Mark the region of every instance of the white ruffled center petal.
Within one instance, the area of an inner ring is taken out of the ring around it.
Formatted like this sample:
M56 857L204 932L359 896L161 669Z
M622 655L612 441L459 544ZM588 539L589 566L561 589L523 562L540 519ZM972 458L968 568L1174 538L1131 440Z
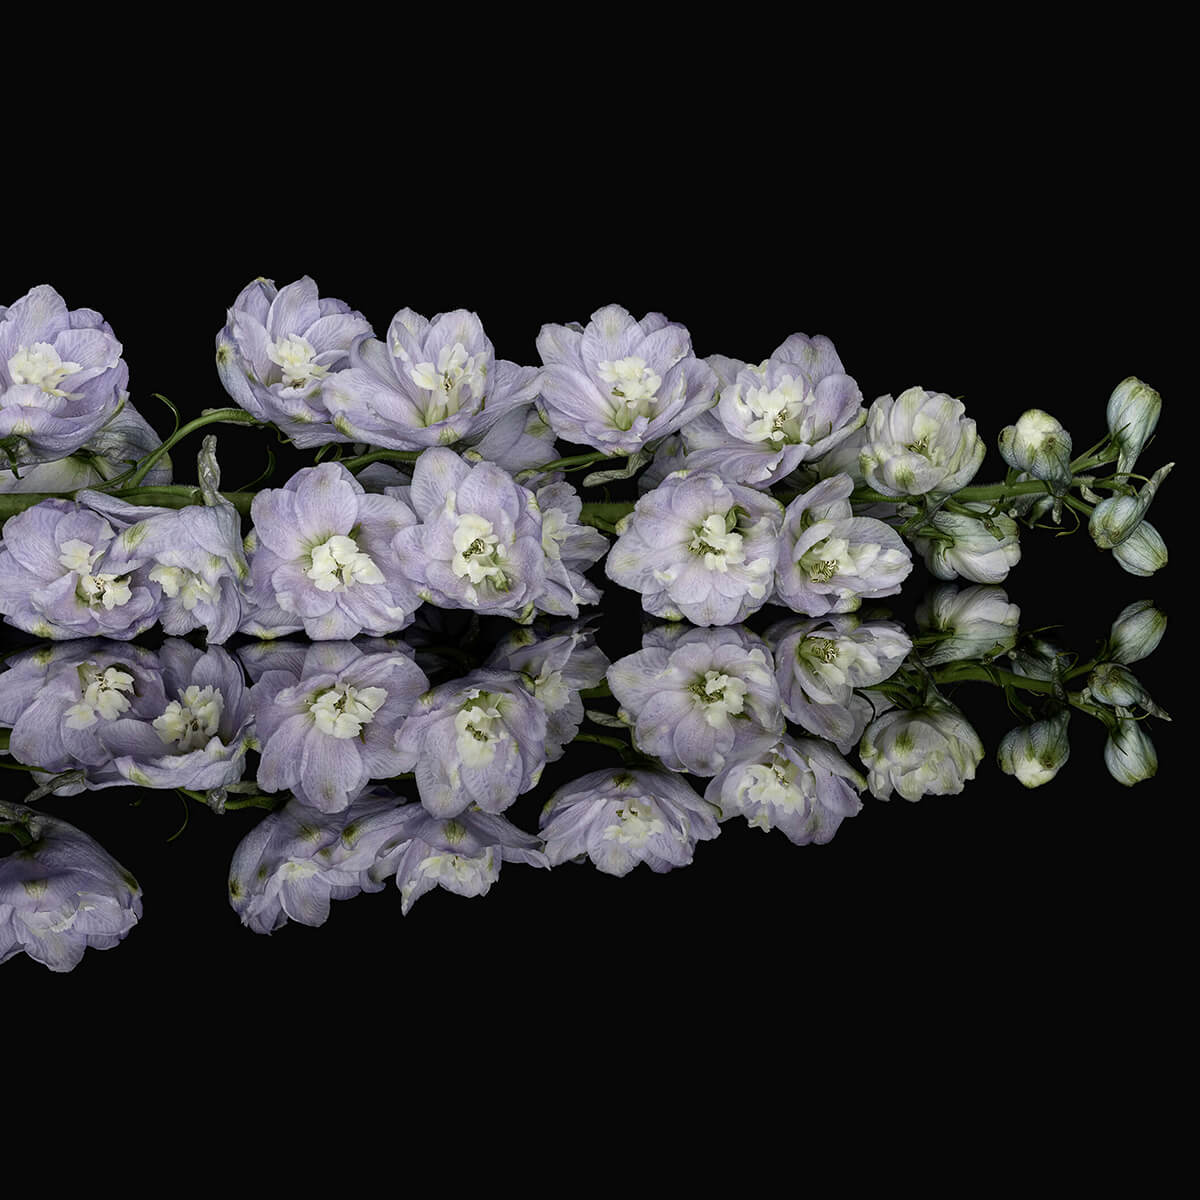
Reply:
M78 667L82 696L81 701L67 709L64 714L65 726L74 729L87 728L101 720L113 720L129 709L131 702L128 693L132 693L134 688L134 676L111 666L100 672L91 662Z
M360 550L354 538L343 535L336 535L311 549L311 564L306 573L320 591L343 590L356 583L377 584L384 582L384 576L369 554Z
M319 695L308 707L320 732L341 739L347 739L359 736L364 726L370 723L387 698L387 690L377 687L358 688L345 684L338 684Z
M170 702L162 714L151 723L164 743L176 743L181 754L203 748L217 733L224 706L223 694L210 685L202 688L195 685L190 685L179 694L179 700Z

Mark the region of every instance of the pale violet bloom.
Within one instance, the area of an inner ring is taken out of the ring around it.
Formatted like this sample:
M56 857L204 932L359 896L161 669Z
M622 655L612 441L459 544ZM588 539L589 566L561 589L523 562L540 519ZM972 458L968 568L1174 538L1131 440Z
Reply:
M413 770L423 806L435 817L455 817L474 804L487 813L500 813L539 782L546 760L547 720L545 708L534 696L524 676L516 672L481 669L435 688L421 696L395 741L402 773Z
M9 750L15 760L38 770L34 777L40 782L65 771L84 770L85 780L56 790L59 795L128 783L117 769L110 739L119 721L130 719L151 722L167 706L157 655L132 645L91 639L34 649L18 657L0 678L0 724L11 726Z
M1027 788L1038 787L1052 780L1069 758L1070 749L1068 736L1069 710L1064 709L1055 716L1013 729L1002 738L997 751L998 764L1003 772L1014 776Z
M402 568L419 598L441 608L462 608L525 620L531 619L535 603L546 585L546 554L543 547L542 515L535 496L495 465L484 462L471 466L450 449L436 447L423 452L415 465L411 489L401 489L421 521L399 531L392 542Z
M0 306L0 463L16 467L68 457L96 435L117 411L128 385L128 368L121 357L122 346L100 314L90 309L69 310L62 296L49 284L35 287L9 307Z
M1111 628L1109 657L1114 661L1128 665L1148 657L1157 647L1165 632L1167 621L1167 615L1155 607L1153 600L1141 600L1126 606L1118 615Z
M503 862L520 862L547 869L550 865L537 837L524 833L503 816L480 811L472 807L450 818L433 817L421 804L408 804L399 809L391 821L392 831L363 880L364 890L377 891L392 877L400 891L402 915L407 915L415 901L436 887L467 898L485 895L498 879Z
M875 517L854 517L849 498L854 486L849 476L839 475L822 481L789 503L783 520L777 564L774 577L775 598L798 612L811 616L850 612L860 607L863 600L897 594L912 568L911 554L898 533Z
M0 829L6 824L17 836L20 848L0 859L0 965L22 951L54 972L68 972L78 965L87 949L102 950L117 947L142 916L142 889L134 877L87 834L63 821L21 805L0 801Z
M868 772L868 781L871 793L881 800L890 799L893 789L910 802L918 800L923 796L960 794L966 782L972 780L985 752L979 737L958 709L944 701L938 700L913 710L896 709L882 715L869 725L860 743L859 754Z
M530 416L529 407L538 395L538 370L497 359L477 314L461 309L438 315L430 320L405 307L394 316L384 342L365 334L356 338L350 350L350 367L327 381L322 396L336 429L347 439L385 448L412 450L476 441L493 428L498 419L516 409L524 410L519 419L522 430Z
M125 473L136 463L161 445L161 439L132 403L125 401L103 427L71 455L51 461L23 467L18 471L0 469L0 493L73 492L98 485ZM173 470L170 455L166 453L152 465L143 479L143 486L171 484Z
M555 447L555 434L537 400L528 404L521 404L506 409L490 424L483 422L457 446L467 461L473 463L481 460L491 462L512 474L541 467L559 457Z
M583 576L583 572L603 558L609 549L608 539L597 529L579 523L582 503L576 490L566 481L557 481L538 488L536 498L542 517L541 538L545 561L545 584L534 602L539 611L559 616L579 617L579 606L600 603L601 590Z
M641 862L660 873L692 863L696 842L715 838L720 833L716 808L700 797L687 782L667 772L643 769L611 769L592 772L557 790L541 811L540 828L545 852L551 866L587 858L606 875L625 876Z
M162 590L142 569L149 555L122 535L146 513L165 511L140 509L96 492L84 491L76 501L48 499L8 519L0 546L0 611L9 623L48 640L101 636L122 640L133 638L154 624L160 613ZM103 514L87 503L90 497L105 509Z
M165 703L151 719L145 711L126 710L105 725L100 737L114 758L115 771L130 783L149 788L184 788L202 791L228 786L243 779L246 751L257 746L250 695L237 661L218 645L203 651L180 639L167 639L157 654Z
M932 645L922 645L921 660L928 666L965 659L984 658L990 660L1011 650L1015 645L1020 618L1020 608L1010 602L1002 587L978 585L961 589L953 585L942 585L929 592L917 608L915 616L918 628L932 637Z
M232 860L228 882L229 901L244 925L259 934L270 934L291 920L315 928L328 920L332 900L352 898L363 891L367 873L382 846L392 834L402 805L398 798L374 788L351 805L334 813L320 811L294 799L259 822L237 847Z
M811 733L834 743L844 755L857 743L866 727L887 705L880 695L870 698L860 693L893 676L912 649L912 641L899 624L884 620L861 621L856 615L849 614L780 622L767 629L765 637L774 654L776 677L785 716Z
M397 534L417 523L410 505L395 496L368 493L347 469L336 463L300 469L282 488L260 491L252 502L254 548L251 557L254 607L248 616L257 633L303 630L315 640L345 640L364 632L377 637L400 630L408 624L421 601L392 544Z
M1132 375L1124 380L1115 388L1108 401L1106 412L1107 425L1114 443L1118 448L1118 471L1122 473L1132 471L1138 457L1156 427L1161 412L1162 402L1158 392Z
M782 479L804 462L819 459L848 438L866 420L861 391L846 373L828 338L794 334L757 366L716 355L706 360L719 379L719 397L716 407L698 416L682 430L688 451L687 467L698 470L708 469L761 489Z
M930 393L916 386L894 399L889 395L875 400L868 412L864 447L860 453L860 467L868 486L892 498L933 493L951 493L965 486L979 469L986 448L977 435L975 421L966 417L962 402L942 393Z
M252 687L251 696L262 754L257 777L259 786L267 793L287 789L307 805L328 812L344 810L374 779L391 778L408 769L395 745L396 735L429 680L407 654L397 652L367 653L349 642L319 643L306 651L299 675L288 669L266 670Z
M862 808L859 796L867 781L828 743L815 739L784 737L765 751L730 763L710 781L704 797L720 810L722 822L736 815L743 816L751 826L767 831L777 827L796 845L829 843L844 818L855 816Z
M609 687L621 706L622 715L633 727L634 740L639 749L658 758L668 770L704 776L716 775L727 763L772 745L785 730L771 653L762 640L745 629L725 628L689 630L676 639L672 649L654 644L614 662L607 671Z
M524 676L535 698L545 710L547 721L545 753L548 763L561 758L567 745L576 735L584 716L580 690L596 686L604 680L610 660L595 643L594 633L581 626L569 626L558 632L523 627L513 631L496 646L486 664L491 669L517 672Z
M228 311L227 322L216 338L217 371L224 388L235 402L260 420L273 422L303 449L332 441L353 441L333 427L333 414L323 401L322 392L349 364L349 348L356 338L372 333L368 320L340 300L319 297L316 282L306 276L280 289L270 280L258 278L244 288Z
M635 509L617 525L619 536L604 564L607 575L619 585L642 593L643 608L655 615L705 626L737 624L762 606L770 593L775 565L782 506L768 495L737 484L727 483L714 472L678 471L667 477L658 487L638 500Z
M993 513L988 503L972 501L962 505L979 516L939 508L928 519L938 536L923 536L919 530L912 534L912 541L932 574L939 579L952 580L959 577L983 584L995 584L1004 580L1021 557L1018 527L1013 519L1004 513ZM905 518L914 512L908 505L899 509L899 518Z
M542 397L548 419L559 437L615 455L630 455L676 430L712 405L717 379L710 367L693 356L688 329L655 312L638 321L621 306L611 305L596 311L586 327L545 324L536 341L544 366L541 379Z
M1155 775L1158 767L1157 755L1151 740L1142 727L1142 722L1118 707L1116 720L1111 728L1104 750L1104 759L1106 767L1113 778L1124 786L1132 786Z

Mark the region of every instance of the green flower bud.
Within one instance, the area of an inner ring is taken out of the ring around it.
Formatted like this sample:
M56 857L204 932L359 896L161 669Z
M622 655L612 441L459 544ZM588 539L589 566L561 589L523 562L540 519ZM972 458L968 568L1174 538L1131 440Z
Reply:
M1124 570L1138 576L1147 577L1166 565L1168 560L1167 548L1164 539L1148 521L1142 521L1131 535L1113 549L1113 556Z
M1110 640L1112 661L1129 664L1148 657L1157 647L1165 632L1168 616L1155 608L1152 600L1142 600L1131 604L1122 610L1112 625Z
M1105 764L1111 776L1118 782L1126 786L1132 786L1138 782L1151 778L1157 771L1157 756L1152 742L1142 729L1138 721L1128 716L1123 716L1109 737L1104 751Z
M1123 473L1132 470L1137 458L1158 422L1162 404L1160 395L1152 388L1134 377L1129 377L1118 385L1110 397L1107 408L1107 422L1109 430L1119 451L1118 470Z
M1098 546L1103 549L1112 549L1128 538L1142 521L1160 485L1173 468L1174 463L1169 463L1157 471L1136 496L1114 495L1096 504L1089 521L1089 532Z
M1065 710L1053 717L1011 730L1001 741L997 753L997 761L1002 771L1017 778L1027 788L1037 787L1053 779L1069 757L1070 750L1067 732L1070 713Z
M1058 492L1065 491L1072 481L1071 458L1072 437L1056 418L1039 409L1031 409L1022 414L1015 426L1009 426L1002 430L999 440L1000 453L1010 468L1029 473L1031 477L1050 483Z
M1161 718L1169 720L1169 715L1154 703L1148 692L1127 667L1117 663L1110 662L1098 665L1089 675L1087 688L1093 698L1106 706L1124 709L1140 706L1145 711Z

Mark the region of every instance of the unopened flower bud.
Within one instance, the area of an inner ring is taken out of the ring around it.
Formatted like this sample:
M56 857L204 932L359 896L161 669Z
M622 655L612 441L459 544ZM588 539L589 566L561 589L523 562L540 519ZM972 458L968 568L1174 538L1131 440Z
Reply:
M1088 688L1093 698L1109 707L1130 708L1138 705L1147 712L1165 719L1170 719L1167 713L1154 703L1148 692L1127 667L1117 663L1102 663L1092 670L1088 678Z
M1157 647L1164 634L1167 622L1167 615L1155 608L1152 600L1142 600L1131 604L1122 610L1112 625L1110 640L1112 661L1129 664L1148 657Z
M1142 521L1128 538L1113 548L1113 556L1124 570L1137 576L1148 577L1168 563L1168 553L1164 539L1148 521Z
M1072 481L1071 460L1072 439L1069 433L1056 418L1039 409L1030 409L1021 416L1015 426L1009 426L1002 430L999 440L1000 452L1006 463L1016 470L1028 472L1032 477L1051 483L1059 490L1065 490Z
M1118 471L1123 472L1131 471L1138 456L1157 425L1162 403L1159 393L1132 375L1120 383L1110 397L1107 407L1107 425L1119 450Z
M1067 730L1070 712L1064 710L1053 717L1011 730L1001 741L997 754L998 764L1006 774L1013 775L1026 787L1034 788L1052 780L1068 759L1070 751Z
M1104 750L1105 763L1109 772L1116 781L1127 787L1152 777L1157 771L1157 757L1152 741L1143 730L1139 721L1128 716L1123 716L1109 737Z
M1158 488L1173 468L1174 463L1169 463L1155 473L1136 496L1114 495L1102 501L1094 508L1089 521L1089 532L1098 546L1103 549L1114 548L1129 537L1143 520Z

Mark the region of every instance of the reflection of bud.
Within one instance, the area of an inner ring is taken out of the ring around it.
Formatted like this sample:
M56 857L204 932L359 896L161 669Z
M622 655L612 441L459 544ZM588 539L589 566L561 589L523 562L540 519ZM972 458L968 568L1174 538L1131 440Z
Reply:
M1094 668L1088 677L1088 689L1093 697L1101 703L1111 707L1128 708L1139 706L1147 712L1164 719L1170 719L1167 713L1155 704L1146 690L1133 674L1123 665L1110 662L1101 664Z
M1103 500L1095 506L1089 521L1089 531L1093 539L1101 549L1110 549L1116 547L1130 536L1143 520L1158 488L1173 468L1174 463L1170 463L1157 470L1136 496L1115 495Z
M944 635L935 645L921 652L922 660L930 666L952 661L982 657L993 658L1011 649L1015 641L1020 615L1018 606L1009 602L1007 595L1001 587L978 585L961 591L953 585L942 585L927 595L915 611L918 628Z
M984 753L979 737L958 709L944 702L913 710L895 710L880 717L869 725L860 743L859 754L867 769L870 791L879 799L889 799L894 788L907 800L916 801L923 795L960 794L966 781L972 780Z
M998 764L1006 774L1013 775L1026 787L1031 788L1039 786L1053 779L1068 759L1070 750L1067 732L1069 713L1065 709L1054 717L1014 729L1005 735L998 748L997 756Z
M1161 410L1161 398L1155 390L1133 376L1118 385L1110 397L1107 408L1107 425L1119 450L1118 471L1123 472L1131 471L1138 456L1157 424Z
M1121 612L1113 623L1110 637L1112 661L1129 664L1148 657L1157 647L1164 634L1167 622L1166 614L1155 608L1152 600L1142 600L1129 605Z
M1149 522L1143 520L1125 540L1113 548L1113 556L1124 570L1137 576L1148 577L1168 563L1168 553L1164 539Z
M1034 478L1048 482L1063 490L1069 486L1073 477L1070 464L1072 443L1071 436L1058 420L1040 409L1031 409L1022 414L1015 426L1009 426L1002 430L999 440L1000 452L1006 463L1017 470L1027 472Z
M1105 765L1116 782L1129 786L1152 777L1157 771L1157 756L1150 738L1144 732L1139 721L1124 715L1119 720L1115 730L1110 734L1104 750Z

